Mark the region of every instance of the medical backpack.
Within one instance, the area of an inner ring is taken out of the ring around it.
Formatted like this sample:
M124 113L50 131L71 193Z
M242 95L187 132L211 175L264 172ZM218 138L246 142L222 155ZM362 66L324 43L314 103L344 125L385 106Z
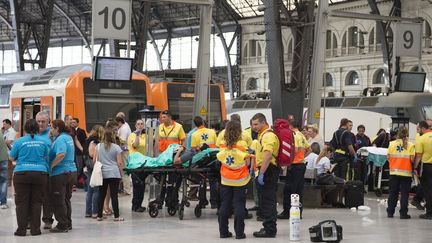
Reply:
M273 125L273 129L274 133L278 136L280 146L279 147L279 153L277 158L277 162L279 166L290 166L294 159L295 155L295 142L294 133L289 127L289 123L287 120L283 119L276 119L276 120Z

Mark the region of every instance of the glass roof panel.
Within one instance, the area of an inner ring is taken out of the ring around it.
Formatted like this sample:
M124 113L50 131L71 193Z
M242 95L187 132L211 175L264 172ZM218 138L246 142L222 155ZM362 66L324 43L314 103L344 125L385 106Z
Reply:
M260 0L227 0L227 1L238 14L243 18L261 16L265 13L264 12L258 10L259 6L264 5L264 3ZM295 0L282 0L282 1L289 11L295 8L294 5ZM332 4L347 1L354 1L352 0L329 0L329 4ZM320 0L316 0L317 3Z

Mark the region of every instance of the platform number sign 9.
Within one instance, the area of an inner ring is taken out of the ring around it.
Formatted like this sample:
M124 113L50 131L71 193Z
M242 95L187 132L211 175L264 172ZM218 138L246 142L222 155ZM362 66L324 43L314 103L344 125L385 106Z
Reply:
M397 56L403 56L420 57L422 33L422 23L396 23L395 54Z
M130 8L131 0L93 0L93 7L92 11L93 23L93 38L104 38L111 39L130 40Z

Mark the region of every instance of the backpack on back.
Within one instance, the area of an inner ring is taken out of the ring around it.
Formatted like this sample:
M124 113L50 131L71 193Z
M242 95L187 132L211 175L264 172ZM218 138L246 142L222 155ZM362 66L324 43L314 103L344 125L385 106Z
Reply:
M277 158L277 162L279 166L290 166L292 163L294 159L295 155L295 140L293 131L289 128L289 123L287 120L283 119L276 119L276 120L273 125L274 132L277 136L279 140L280 145L279 148L279 153Z

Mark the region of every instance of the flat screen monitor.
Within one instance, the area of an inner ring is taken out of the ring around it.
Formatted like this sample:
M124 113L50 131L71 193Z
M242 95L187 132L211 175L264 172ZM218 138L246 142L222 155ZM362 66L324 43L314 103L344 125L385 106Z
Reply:
M424 90L424 86L426 77L426 73L422 72L400 72L397 78L395 89L395 91L404 92L423 92Z
M129 58L109 57L96 57L95 60L94 76L94 80L103 81L129 81L132 79L132 75L133 59Z

